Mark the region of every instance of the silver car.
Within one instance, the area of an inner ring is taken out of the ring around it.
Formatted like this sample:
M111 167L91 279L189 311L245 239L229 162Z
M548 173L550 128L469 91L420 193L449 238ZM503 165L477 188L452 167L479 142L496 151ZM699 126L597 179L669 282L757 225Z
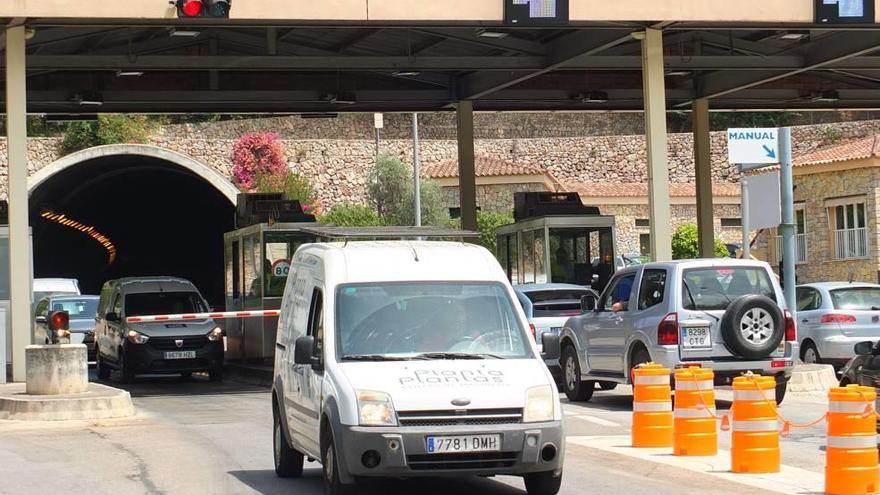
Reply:
M840 367L854 356L854 345L865 340L875 341L880 339L880 285L863 283L835 282L827 282L801 285L797 289L797 299L799 326L799 336L801 344L801 359L806 363L825 363Z
M728 384L735 377L748 371L777 377L776 399L780 402L784 396L798 350L795 321L785 307L783 293L768 264L755 261L724 258L653 263L625 268L617 273L598 299L584 298L583 314L567 320L561 335L562 352L560 362L563 374L563 388L569 399L575 401L590 400L597 382L630 383L631 370L640 363L655 362L672 369L696 365L714 369L717 384Z

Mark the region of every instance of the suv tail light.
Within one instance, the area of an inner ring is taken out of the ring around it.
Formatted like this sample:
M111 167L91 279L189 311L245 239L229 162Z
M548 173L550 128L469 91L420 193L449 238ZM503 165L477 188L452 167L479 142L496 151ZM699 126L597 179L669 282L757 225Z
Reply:
M856 323L856 317L852 315L844 314L836 314L832 313L830 314L826 314L821 317L820 322L824 324L828 323L845 324L849 324Z
M785 341L797 341L797 336L796 323L794 318L790 311L786 310L784 311L785 327Z
M679 327L676 313L670 313L665 316L658 326L658 345L677 345L679 340Z
M533 340L536 340L536 328L534 324L530 324L529 327L531 335L533 338Z

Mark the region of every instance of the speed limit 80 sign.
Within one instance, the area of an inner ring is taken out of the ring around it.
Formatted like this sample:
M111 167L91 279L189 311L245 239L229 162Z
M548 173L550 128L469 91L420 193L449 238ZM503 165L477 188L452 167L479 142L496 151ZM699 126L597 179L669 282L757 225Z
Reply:
M287 277L289 273L290 269L290 259L281 259L275 261L272 265L272 272L273 276L280 277Z

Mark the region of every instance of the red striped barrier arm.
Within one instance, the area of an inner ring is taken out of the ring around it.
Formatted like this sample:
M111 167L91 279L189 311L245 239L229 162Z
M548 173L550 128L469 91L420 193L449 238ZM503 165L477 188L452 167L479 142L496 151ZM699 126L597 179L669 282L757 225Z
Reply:
M201 313L179 314L140 316L130 316L126 318L126 322L131 323L164 322L169 322L208 319L254 318L269 317L278 317L280 310L254 310L252 311L239 311L221 312Z

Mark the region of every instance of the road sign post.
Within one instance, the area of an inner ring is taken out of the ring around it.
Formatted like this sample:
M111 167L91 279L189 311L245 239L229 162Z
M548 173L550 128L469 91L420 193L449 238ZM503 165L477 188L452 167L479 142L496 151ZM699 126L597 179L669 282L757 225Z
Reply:
M779 137L780 163L781 178L780 182L781 190L782 218L781 226L783 241L783 275L785 300L789 310L794 314L796 310L796 299L795 295L796 279L796 252L793 195L793 179L791 141L791 128L780 128Z
M748 179L744 177L741 180L741 210L742 232L742 259L748 259L750 256L750 231L749 202Z

